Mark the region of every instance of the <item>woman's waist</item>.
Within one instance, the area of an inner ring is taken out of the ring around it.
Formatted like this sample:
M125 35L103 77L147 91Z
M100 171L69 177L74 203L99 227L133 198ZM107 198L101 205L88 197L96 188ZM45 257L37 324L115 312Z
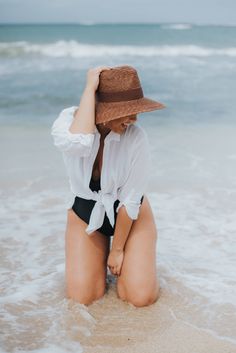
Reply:
M81 203L89 203L94 205L98 200L93 198L85 198L78 195L75 195L75 196L74 200ZM120 202L118 198L116 197L112 197L111 199L110 197L110 201L114 204L116 202Z

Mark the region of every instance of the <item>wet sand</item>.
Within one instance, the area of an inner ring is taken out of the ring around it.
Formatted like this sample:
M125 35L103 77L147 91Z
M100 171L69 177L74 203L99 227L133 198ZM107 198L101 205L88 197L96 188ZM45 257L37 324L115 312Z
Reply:
M141 352L154 353L191 353L189 352L198 353L210 352L219 353L232 353L236 352L236 346L235 344L215 336L212 332L200 328L180 318L182 312L186 311L186 306L185 300L178 295L171 293L166 289L161 288L159 298L156 303L142 308L137 308L131 304L121 301L116 294L116 285L114 277L109 275L110 280L109 289L103 298L90 305L87 309L91 316L95 319L91 328L91 335L87 337L81 334L75 335L74 339L79 341L84 349L84 353L124 353L137 353ZM187 309L189 315L196 321L196 314L194 306L189 306ZM187 290L185 295L192 294Z

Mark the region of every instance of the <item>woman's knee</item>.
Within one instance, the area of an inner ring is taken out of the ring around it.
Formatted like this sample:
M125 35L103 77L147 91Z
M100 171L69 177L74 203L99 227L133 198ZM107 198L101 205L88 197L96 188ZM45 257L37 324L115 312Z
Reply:
M136 306L138 307L147 306L153 304L158 300L159 294L159 289L153 289L152 291L148 292L141 292L137 295L132 297L131 299L131 303Z
M137 284L135 287L134 283L132 286L127 286L121 282L119 284L117 287L118 296L123 300L124 300L138 307L146 306L152 304L158 300L159 296L160 289L159 282L157 281L155 282L157 283L148 285L148 284L143 285Z
M87 305L91 304L92 302L101 298L105 294L106 288L106 282L105 280L101 280L97 281L97 280L92 281L88 280L77 280L79 279L75 280L66 281L66 296L68 299L72 299L79 302L79 303Z
M140 291L135 293L133 293L127 297L127 301L137 307L141 307L150 305L156 302L159 296L159 293L155 290L153 290L150 292L143 290Z

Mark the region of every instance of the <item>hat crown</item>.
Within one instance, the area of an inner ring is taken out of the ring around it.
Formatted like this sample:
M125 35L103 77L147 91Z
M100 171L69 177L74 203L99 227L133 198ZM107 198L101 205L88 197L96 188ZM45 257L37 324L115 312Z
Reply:
M99 80L99 85L97 91L100 92L107 92L126 91L132 89L140 88L141 86L139 78L137 72L133 67L126 65L122 66L114 67L109 70L105 70L101 72Z
M96 91L95 100L95 118L96 124L116 119L130 115L165 108L162 103L152 100L144 96L140 81L136 69L128 65L124 65L122 66L113 67L108 70L101 70L99 77L99 84Z

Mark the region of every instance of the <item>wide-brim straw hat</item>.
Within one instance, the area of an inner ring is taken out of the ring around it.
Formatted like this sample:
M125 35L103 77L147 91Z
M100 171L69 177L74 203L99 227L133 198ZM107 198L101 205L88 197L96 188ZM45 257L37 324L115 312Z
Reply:
M125 65L111 68L112 69L101 71L99 78L99 84L96 93L95 111L96 123L97 124L105 122L130 115L166 108L165 105L157 101L144 97L143 92L137 71L131 66Z

